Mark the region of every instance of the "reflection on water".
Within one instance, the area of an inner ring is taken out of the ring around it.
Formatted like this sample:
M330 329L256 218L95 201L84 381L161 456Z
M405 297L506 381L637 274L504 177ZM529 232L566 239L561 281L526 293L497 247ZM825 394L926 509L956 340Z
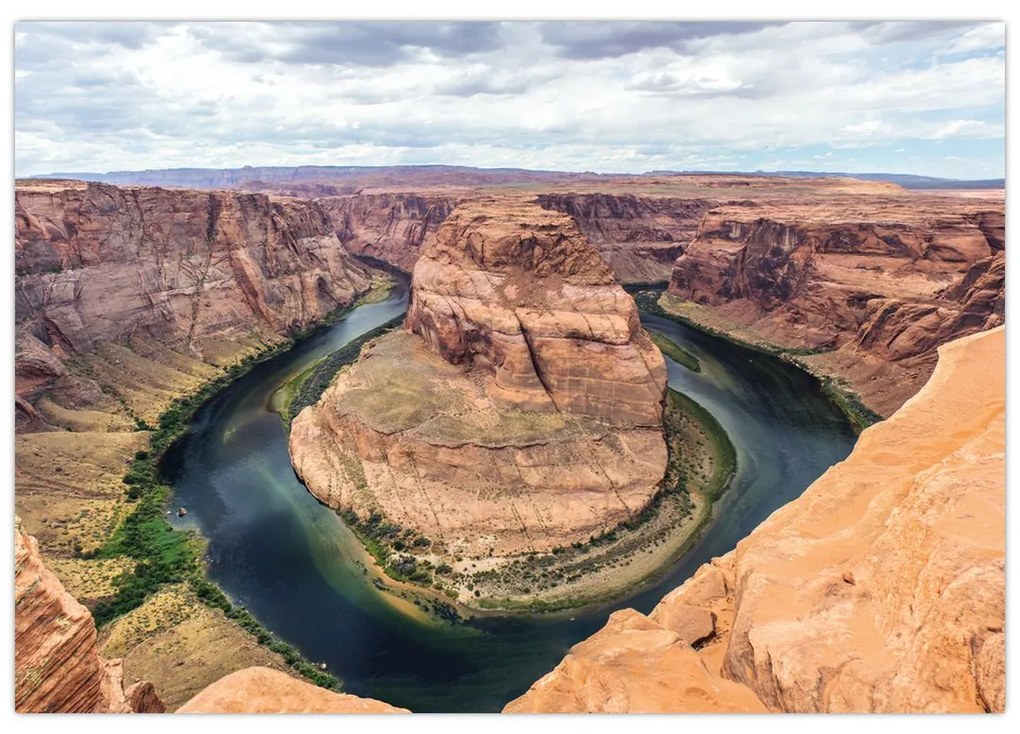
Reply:
M325 662L351 692L419 711L496 711L559 662L569 647L598 630L613 610L630 606L646 612L706 560L724 553L778 507L796 497L830 465L847 456L855 440L849 425L823 395L814 379L781 360L751 352L660 317L644 315L645 325L674 339L700 359L703 372L693 373L668 360L670 384L705 406L728 431L738 453L738 470L731 488L699 544L659 580L612 605L575 612L572 618L488 617L455 626L426 617L412 605L374 588L365 567L363 549L333 511L317 502L300 484L291 467L283 424L270 408L271 395L283 382L347 342L399 315L407 306L404 285L385 302L362 306L338 323L316 333L290 351L260 365L216 396L199 411L187 435L167 453L161 469L174 488L174 504L188 507L189 515L175 522L184 527L197 527L208 540L209 577L278 636L297 646L310 661Z

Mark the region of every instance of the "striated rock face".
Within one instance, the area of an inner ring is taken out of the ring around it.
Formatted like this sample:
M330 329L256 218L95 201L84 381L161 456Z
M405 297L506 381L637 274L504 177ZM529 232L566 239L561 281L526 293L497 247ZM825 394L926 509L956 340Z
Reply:
M359 363L341 373L316 406L305 409L293 422L290 443L295 468L315 495L335 508L355 511L362 519L376 513L403 527L415 528L450 551L473 557L541 550L587 538L632 516L648 503L665 471L666 451L661 425L666 376L663 358L640 327L634 302L614 281L612 273L567 217L518 200L466 203L452 213L416 265L406 332L387 335L364 349Z
M641 196L609 193L541 193L534 200L544 208L568 214L582 233L596 248L621 282L659 282L668 280L675 260L694 236L702 216L714 204L709 199ZM353 254L372 257L409 272L451 212L468 194L426 190L421 192L382 192L318 197L315 201L327 214L340 241Z
M340 245L324 212L315 204L251 194L132 188L64 181L19 182L15 192L16 311L19 395L27 396L60 372L59 360L71 354L88 352L99 344L147 337L173 349L199 355L222 339L244 334L275 335L307 325L366 290L371 279Z
M357 255L372 257L408 272L412 270L420 253L431 240L442 223L457 204L458 199L452 195L424 194L382 193L320 198L315 201L327 215L337 236L347 250Z
M566 217L525 204L482 203L462 206L449 218L433 244L416 265L407 325L448 362L491 372L490 396L508 407L554 411L644 426L661 426L665 372L661 355L641 328L635 302L617 285L611 270Z
M103 713L158 712L164 710L150 683L141 682L124 691L122 684L122 667L119 660L105 661L98 653L96 626L88 610L67 593L57 578L43 565L35 538L23 532L16 517L15 532L15 708L17 712Z
M35 322L36 337L73 351L87 351L96 341L110 341L140 330L170 343L193 346L201 339L262 327L275 331L304 326L349 300L368 283L366 274L339 245L322 210L306 201L274 200L264 195L170 190L154 188L122 189L107 185L67 182L65 186L24 184L17 186L15 246L18 280L16 316L18 323Z
M232 673L207 687L178 709L177 713L233 714L276 713L294 714L299 713L334 714L387 713L410 713L405 709L394 707L379 701L346 694L339 694L313 685L272 669L261 667L251 667Z
M565 213L572 217L580 230L599 251L621 282L649 283L669 280L676 259L694 237L704 213L715 205L711 200L703 198L653 197L604 193L550 193L539 195L536 200L542 207Z
M991 201L903 196L898 198L876 197L864 207L859 199L838 199L821 202L716 207L706 215L693 241L676 261L669 292L686 300L715 307L724 317L774 343L793 348L836 349L834 372L847 376L869 404L880 413L889 414L918 389L934 368L936 346L955 338L1003 323L1004 225L1001 204Z
M712 706L746 706L748 690L772 712L974 712L1003 710L1005 685L1005 440L1005 331L1000 328L941 346L938 366L927 385L891 418L864 431L850 458L830 469L800 497L772 515L730 553L705 566L659 604L647 619L634 612L618 613L599 634L575 647L567 659L506 710L561 711L596 706L591 691L614 691L615 710L678 710L701 705L708 683L730 686ZM638 633L658 642L642 645L664 660L654 666L628 654ZM690 641L696 649L670 640Z

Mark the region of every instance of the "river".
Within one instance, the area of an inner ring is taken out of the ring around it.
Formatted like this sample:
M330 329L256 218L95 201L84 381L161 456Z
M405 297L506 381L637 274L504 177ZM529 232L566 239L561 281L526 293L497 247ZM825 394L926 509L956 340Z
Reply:
M319 330L285 353L260 364L213 397L198 411L186 435L165 454L160 471L174 489L173 505L188 507L188 516L172 520L177 527L198 529L208 540L208 576L276 635L296 646L311 662L325 662L350 692L421 712L495 712L557 664L571 646L598 630L612 611L629 606L646 613L703 562L728 551L774 510L796 497L829 466L847 456L855 437L847 421L822 393L815 379L782 360L750 351L663 318L645 314L642 322L682 345L699 359L703 370L698 374L667 360L670 384L707 408L726 429L737 451L738 467L731 490L716 506L715 517L691 552L652 583L613 604L553 617L485 617L454 625L413 614L365 579L360 544L332 511L315 500L297 479L290 464L285 428L269 401L280 385L324 355L404 312L408 298L403 283L385 302L360 306L339 322Z

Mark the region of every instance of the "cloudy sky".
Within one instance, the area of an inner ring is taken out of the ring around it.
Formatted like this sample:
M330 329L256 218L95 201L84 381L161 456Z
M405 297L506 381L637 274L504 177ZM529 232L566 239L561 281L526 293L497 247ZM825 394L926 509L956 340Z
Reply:
M647 23L571 22L362 23L79 23L23 22L15 26L15 160L17 176L58 171L99 171L184 166L453 164L637 173L654 169L882 171L968 178L1003 177L1005 166L1005 25L950 22Z

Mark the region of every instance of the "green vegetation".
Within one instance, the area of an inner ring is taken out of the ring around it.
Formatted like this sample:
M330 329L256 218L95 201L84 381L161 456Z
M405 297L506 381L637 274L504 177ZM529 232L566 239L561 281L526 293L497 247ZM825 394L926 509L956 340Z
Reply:
M857 394L842 386L833 378L827 376L821 379L821 386L824 393L844 414L852 425L856 433L860 433L866 428L885 419L880 415L873 411L862 402Z
M280 411L288 427L293 420L302 409L317 402L341 368L357 360L364 345L373 339L400 326L403 320L401 315L353 340L338 350L323 358L289 382L283 388L284 403Z
M681 346L667 337L658 332L653 331L649 331L650 338L663 354L667 356L680 365L694 372L701 372L701 365L697 358Z
M103 625L138 607L164 585L186 581L206 606L221 610L264 645L281 656L295 671L317 685L333 690L342 690L342 684L336 677L304 660L295 647L274 638L248 611L234 606L220 589L206 579L201 557L205 541L196 533L176 530L166 520L166 505L172 490L158 478L158 462L167 449L184 433L192 416L212 396L248 371L257 363L273 357L291 347L296 339L310 331L305 329L292 339L250 355L230 367L195 392L175 400L160 416L157 426L150 426L137 419L138 429L151 431L149 449L138 451L123 478L127 497L133 507L105 544L87 557L104 559L127 557L134 561L133 569L118 576L113 583L116 592L112 597L98 602L92 610L97 625ZM351 309L339 309L332 318L333 322Z
M883 416L873 411L864 404L860 397L840 380L829 376L819 376L807 364L796 358L821 354L832 351L830 347L806 348L785 348L767 344L747 342L727 333L711 328L684 316L666 310L658 303L663 289L652 289L635 292L634 298L640 310L666 318L755 352L766 354L792 363L818 380L821 390L846 417L855 431L859 433L869 426L884 420Z

